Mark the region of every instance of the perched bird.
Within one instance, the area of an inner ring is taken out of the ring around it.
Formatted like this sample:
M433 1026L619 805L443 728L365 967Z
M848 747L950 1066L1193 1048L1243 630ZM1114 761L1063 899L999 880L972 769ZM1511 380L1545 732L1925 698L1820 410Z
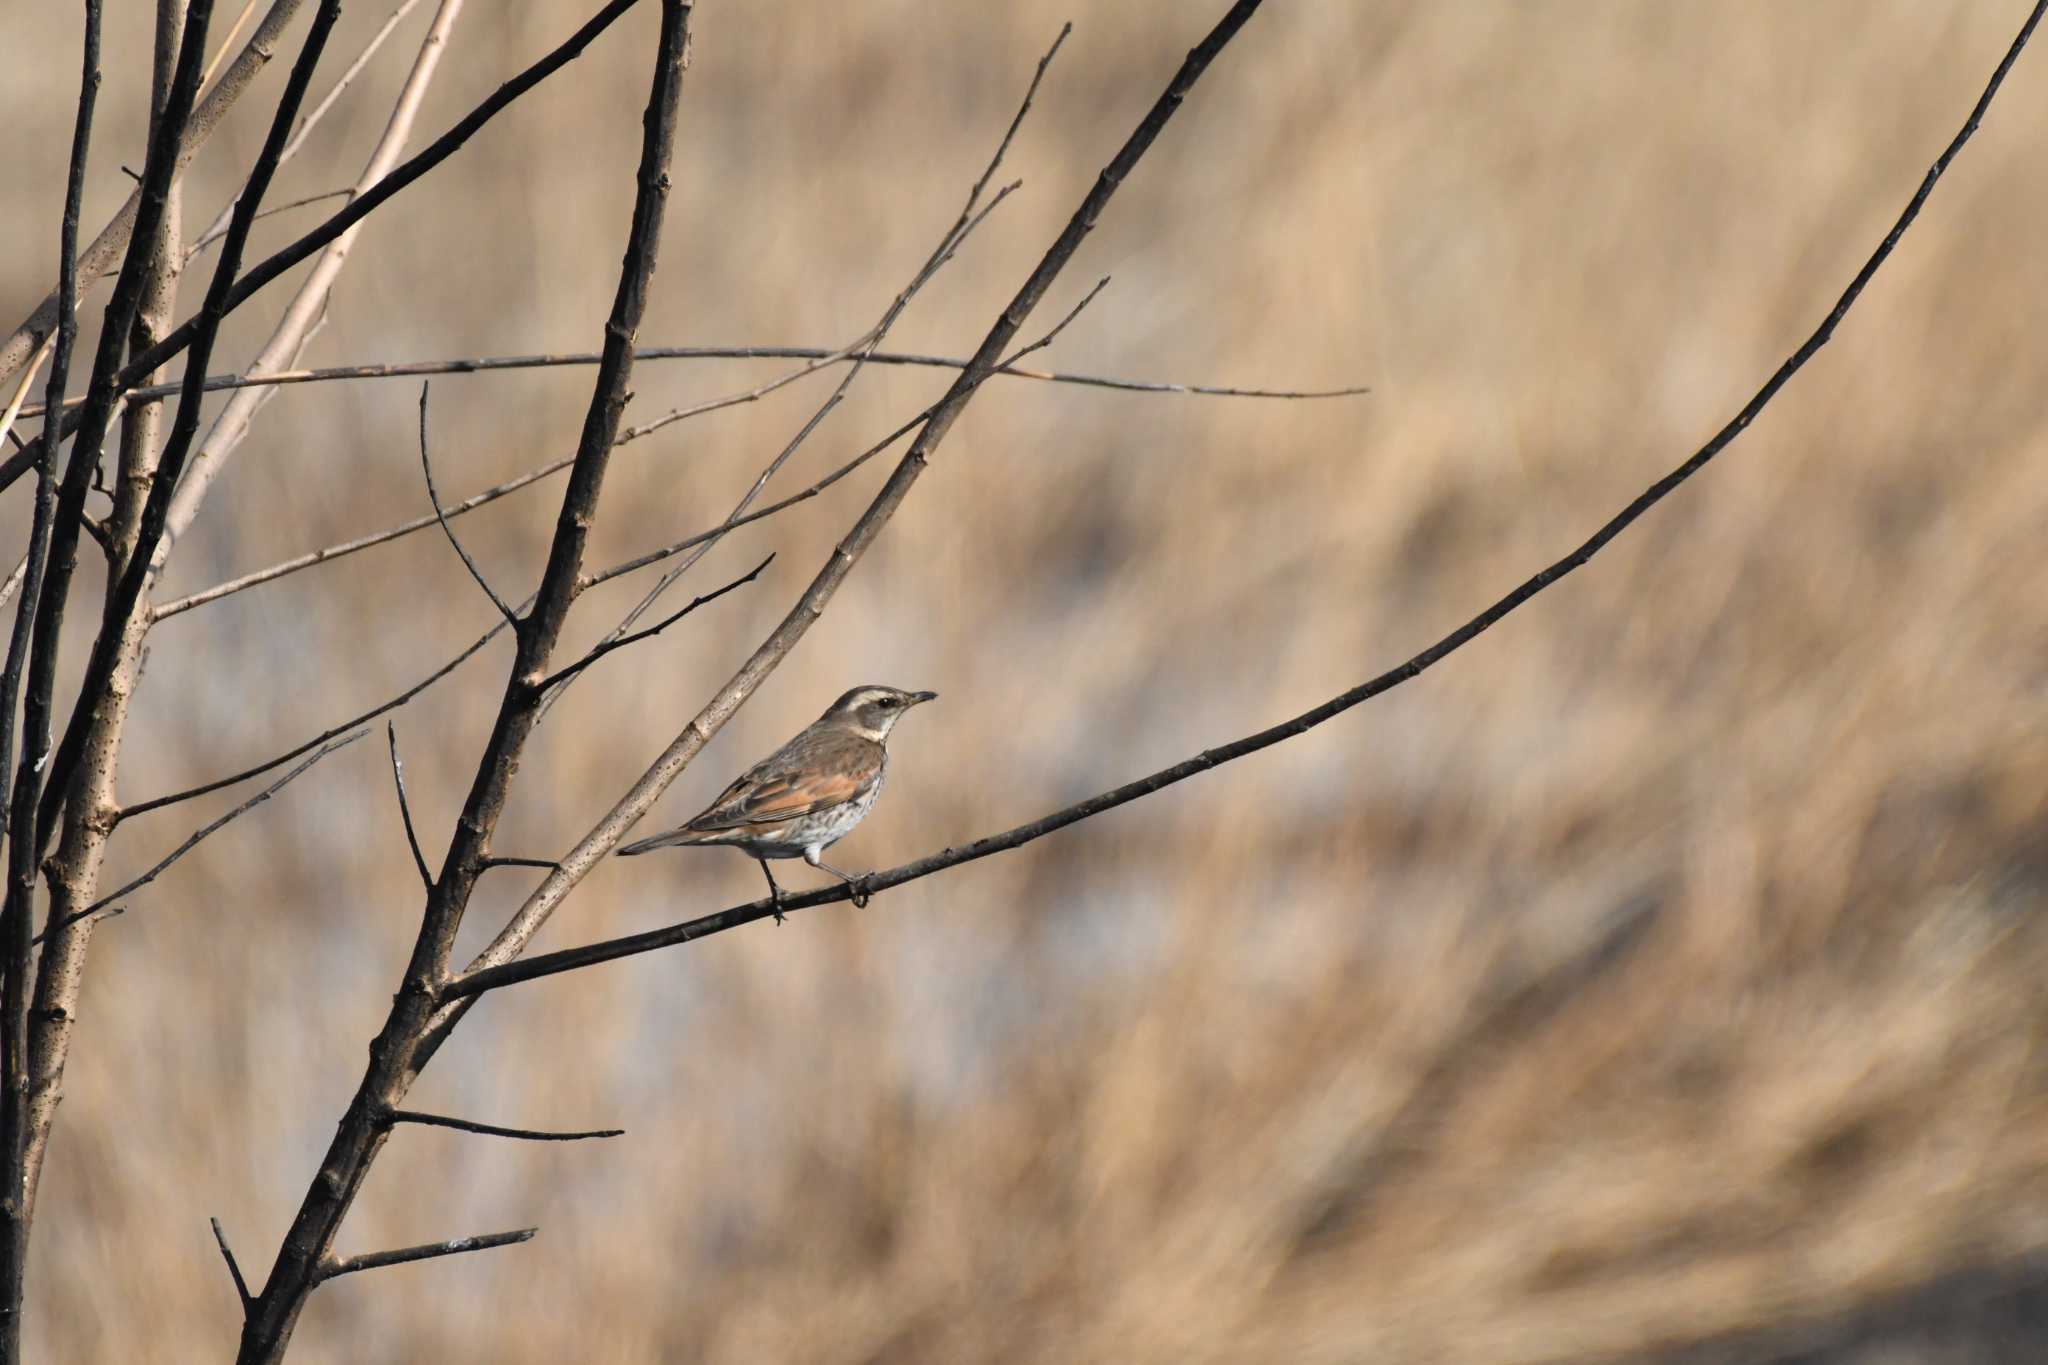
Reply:
M895 725L910 708L937 698L933 691L908 692L887 686L867 685L845 692L819 719L728 786L708 808L678 828L620 848L621 857L673 846L721 845L740 848L760 862L778 912L784 894L769 869L767 859L798 858L856 888L856 904L866 904L855 878L822 862L821 851L851 832L869 812L882 786L887 766L886 740Z

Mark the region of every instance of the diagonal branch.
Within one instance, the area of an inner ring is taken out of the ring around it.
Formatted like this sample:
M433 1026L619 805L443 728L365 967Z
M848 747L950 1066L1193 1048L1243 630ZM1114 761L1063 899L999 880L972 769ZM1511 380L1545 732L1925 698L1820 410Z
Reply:
M252 1303L252 1298L240 1267L226 1239L219 1219L215 1216L209 1220L220 1251L230 1273L243 1311L245 1316Z
M520 627L519 618L499 596L483 576L479 568L449 526L435 487L430 463L427 423L429 385L423 382L419 402L419 441L422 467L427 492L439 525L474 580L499 611L505 622L516 634Z
M771 553L746 574L708 593L699 596L650 627L629 634L608 639L595 646L580 659L542 680L537 686L537 690L544 693L577 674L612 652L659 634L668 627L701 607L755 580L776 557Z
M523 1140L556 1142L611 1138L624 1135L624 1129L572 1131L552 1131L515 1128L408 1110L397 1110L389 1115L390 1122L441 1127L470 1133Z
M275 782L193 833L145 872L67 918L46 929L41 937L46 937L69 924L100 911L116 901L152 882L166 870L219 830L269 800L285 787L329 755L359 740L367 731L359 731L344 738L325 744Z
M1568 554L1534 574L1476 616L1405 662L1299 715L1001 833L844 884L749 903L656 930L513 961L479 962L444 990L444 999L458 1003L493 989L689 942L772 915L868 895L1017 847L1303 733L1423 673L1471 641L1520 606L1584 564L1649 509L1700 470L1747 429L1783 387L1830 338L1917 216L1942 174L1980 125L1984 114L2048 8L2048 0L2038 1L1959 131L1943 150L1882 240L1817 327L1737 413L1698 452L1648 488Z
M431 893L433 878L418 841L406 791L402 766L395 733L395 724L387 720L387 731L390 759L405 836L424 888Z
M465 1253L486 1250L530 1241L538 1233L538 1228L530 1227L507 1232L460 1238L351 1257L336 1258L325 1261L318 1268L317 1281L322 1282L344 1275L366 1270Z

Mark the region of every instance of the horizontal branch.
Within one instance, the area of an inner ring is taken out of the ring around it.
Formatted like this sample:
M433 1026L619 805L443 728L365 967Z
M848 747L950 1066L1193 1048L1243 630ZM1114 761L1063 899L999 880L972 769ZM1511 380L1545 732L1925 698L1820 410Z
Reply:
M624 1135L625 1129L574 1131L553 1131L524 1129L487 1124L451 1117L407 1110L397 1110L390 1114L390 1122L440 1127L471 1133L523 1140L553 1142L609 1138Z
M818 890L751 902L663 928L540 955L473 968L443 987L443 1002L457 1001L499 988L697 940L769 916L869 895L1022 845L1308 731L1366 701L1416 677L1478 637L1497 622L1586 563L1633 522L1695 474L1744 432L1788 381L1825 345L1920 211L1945 169L1980 125L1984 113L2048 7L2048 0L2039 0L1964 123L1932 165L1898 218L1812 334L1782 363L1736 415L1687 460L1644 491L1569 554L1537 572L1470 620L1405 662L1297 716L1006 831L890 869Z
M344 1275L377 1268L496 1248L530 1241L538 1232L537 1226L513 1231L454 1239L350 1257L331 1259L319 1267L318 1281L323 1282Z
M285 370L258 375L216 374L203 381L203 392L258 387L280 387L336 381L399 378L594 365L602 358L595 351L487 356ZM993 372L995 376L1140 393L1308 401L1361 396L1372 392L1365 386L1302 390L1155 381L1011 365ZM853 363L853 350L794 346L658 347L636 348L635 363L675 360L737 360L766 359ZM866 357L867 364L962 370L968 358L909 352L875 351ZM176 395L179 385L151 385L128 390L128 401L137 402ZM48 405L31 403L21 410L25 419L44 415ZM83 395L65 399L66 410L83 404ZM278 212L313 201L305 200L269 212Z

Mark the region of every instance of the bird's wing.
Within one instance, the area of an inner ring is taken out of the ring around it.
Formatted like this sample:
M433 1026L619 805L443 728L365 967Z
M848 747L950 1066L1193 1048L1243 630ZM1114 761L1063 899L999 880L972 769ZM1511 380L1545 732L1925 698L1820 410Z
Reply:
M682 827L691 831L712 831L754 824L785 822L860 798L881 778L887 752L882 745L858 735L806 735L800 736L738 778L705 810Z

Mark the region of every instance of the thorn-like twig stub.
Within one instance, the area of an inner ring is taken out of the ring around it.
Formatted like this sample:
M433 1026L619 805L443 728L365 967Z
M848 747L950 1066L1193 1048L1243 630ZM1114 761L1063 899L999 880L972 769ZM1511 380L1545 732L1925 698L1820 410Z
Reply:
M530 1241L538 1232L537 1226L507 1232L460 1238L349 1257L329 1258L320 1265L317 1279L322 1282L351 1273L411 1262L496 1248Z
M433 890L434 880L421 850L410 808L395 733L395 723L387 720L387 735L392 769L404 831L415 865L424 887L430 894Z
M242 1271L226 1239L219 1219L215 1216L209 1220L220 1251L229 1271L245 1316L253 1300Z

